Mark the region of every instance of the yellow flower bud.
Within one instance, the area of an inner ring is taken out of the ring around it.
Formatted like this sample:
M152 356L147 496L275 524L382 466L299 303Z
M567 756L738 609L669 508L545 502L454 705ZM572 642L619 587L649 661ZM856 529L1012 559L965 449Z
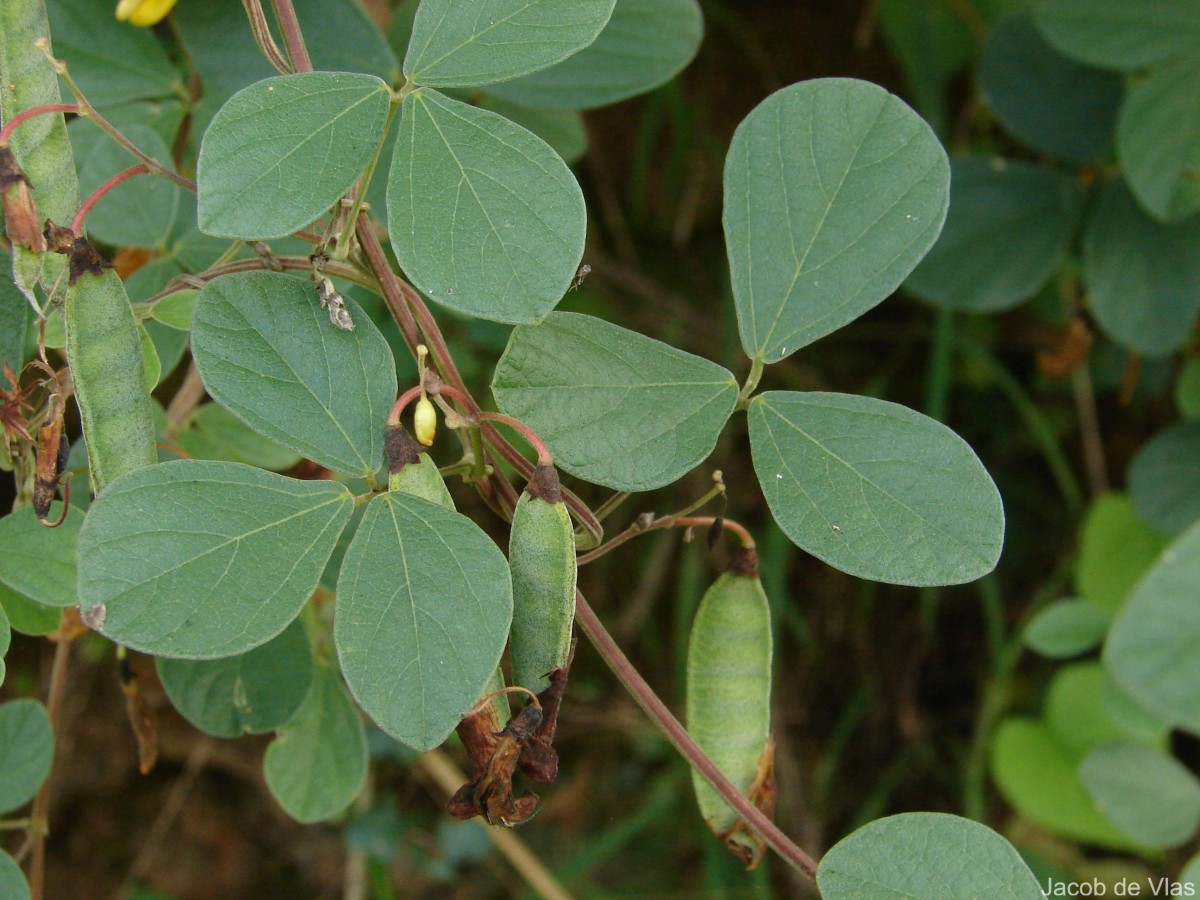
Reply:
M429 446L433 443L437 424L437 417L436 410L432 402L426 396L422 396L416 405L414 413L414 429L417 440L424 446Z
M128 21L135 26L149 27L158 23L169 13L175 4L176 0L119 0L116 11L116 18L121 21Z

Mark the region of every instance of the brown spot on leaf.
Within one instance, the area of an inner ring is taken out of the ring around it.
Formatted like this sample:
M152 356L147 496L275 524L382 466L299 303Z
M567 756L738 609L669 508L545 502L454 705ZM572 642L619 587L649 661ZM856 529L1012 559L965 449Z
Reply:
M94 248L86 238L76 237L74 242L69 261L69 284L74 285L79 277L85 273L100 276L105 268L111 268L112 264L103 258Z

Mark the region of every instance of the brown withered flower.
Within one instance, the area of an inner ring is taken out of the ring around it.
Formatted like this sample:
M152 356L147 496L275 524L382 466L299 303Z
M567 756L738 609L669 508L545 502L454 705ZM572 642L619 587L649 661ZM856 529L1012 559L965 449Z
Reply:
M32 190L32 184L16 160L10 148L0 146L0 196L3 200L6 233L13 244L25 247L35 252L45 252L46 246L40 223L40 218Z

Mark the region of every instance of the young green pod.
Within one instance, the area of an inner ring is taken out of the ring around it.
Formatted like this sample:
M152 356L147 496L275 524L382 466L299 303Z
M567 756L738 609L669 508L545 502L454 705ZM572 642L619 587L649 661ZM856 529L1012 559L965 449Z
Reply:
M152 403L146 383L141 341L132 308L121 279L110 269L88 264L85 253L72 254L70 283L65 304L66 350L88 450L90 480L96 494L122 474L155 462L157 457Z
M743 549L731 569L721 574L702 599L692 627L687 661L686 716L688 731L722 773L760 808L769 807L773 800L770 783L773 753L769 735L772 642L768 601L758 576L757 557L753 549ZM738 815L697 771L693 771L693 783L700 811L714 833L752 868L761 856L763 846L754 833L747 830Z
M548 675L556 668L563 669L568 665L575 608L576 566L574 535L569 513L561 497L557 473L552 465L538 466L514 511L510 536L509 561L512 576L514 603L509 649L513 683L538 693L550 686Z
M389 471L388 490L412 494L450 509L454 509L453 499L436 465L402 425L388 428L385 437L385 455Z

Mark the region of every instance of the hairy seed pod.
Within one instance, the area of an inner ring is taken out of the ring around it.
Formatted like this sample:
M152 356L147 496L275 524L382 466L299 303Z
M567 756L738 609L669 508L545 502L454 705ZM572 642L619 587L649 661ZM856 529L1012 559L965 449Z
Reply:
M771 777L772 749L769 737L772 642L768 601L758 576L755 551L744 549L732 568L720 575L701 600L691 631L687 663L686 716L688 731L721 772L761 809L772 805ZM697 771L692 771L694 787L701 814L714 832L752 868L761 856L763 846L754 833L747 830L737 814Z
M450 509L455 509L452 498L436 465L403 426L388 427L385 437L385 455L389 471L388 490L412 494Z
M76 273L75 256L71 257L72 281L68 288L64 313L67 355L88 450L90 478L94 492L99 493L119 475L156 462L155 434L151 401L146 383L141 341L133 311L122 282L112 270L105 268L96 274L82 268Z
M572 628L575 609L576 565L574 534L569 514L561 498L556 470L547 465L538 467L514 510L510 537L509 562L512 574L514 608L509 647L513 683L538 693L550 686L548 676L555 668L566 668L570 654Z

